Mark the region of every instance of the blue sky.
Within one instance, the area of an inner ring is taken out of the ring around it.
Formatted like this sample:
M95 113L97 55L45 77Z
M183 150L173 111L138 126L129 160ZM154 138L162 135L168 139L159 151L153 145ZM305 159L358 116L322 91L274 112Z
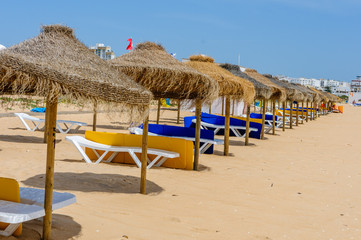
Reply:
M70 0L56 1L0 0L0 24L1 28L0 43L8 47L39 34L41 25L54 24L65 24L75 29L76 36L85 44L89 46L99 42L111 46L117 56L126 53L127 39L131 36L135 43L146 41L154 41L162 44L168 51L177 53L178 59L201 53L211 56L218 62L238 63L238 57L240 53L240 62L243 66L257 69L260 73L282 74L295 77L313 77L349 81L361 74L361 0L236 0L150 1L119 1L113 0L91 1Z

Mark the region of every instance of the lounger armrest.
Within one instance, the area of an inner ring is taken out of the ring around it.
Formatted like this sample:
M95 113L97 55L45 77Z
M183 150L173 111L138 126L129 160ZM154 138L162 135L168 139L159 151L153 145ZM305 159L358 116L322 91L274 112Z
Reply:
M39 206L20 203L12 202L1 200L0 201L0 222L8 223L13 224L21 223L27 221L38 218L43 217L45 214L44 208Z

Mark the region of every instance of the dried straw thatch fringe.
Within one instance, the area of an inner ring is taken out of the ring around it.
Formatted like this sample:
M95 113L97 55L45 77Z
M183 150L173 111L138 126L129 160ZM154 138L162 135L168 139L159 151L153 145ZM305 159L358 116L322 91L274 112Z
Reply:
M219 96L229 96L233 99L243 99L246 103L250 103L254 100L255 94L255 90L253 84L249 81L243 78L238 77L216 64L214 63L214 59L210 57L202 55L196 55L189 57L190 61L186 62L187 65L217 80L220 88L219 92Z
M107 62L101 59L93 53L75 37L71 28L59 25L52 25L48 26L44 26L42 31L38 36L11 47L0 52L0 93L23 94L28 94L40 96L48 96L52 99L56 99L59 96L64 95L69 98L82 101L86 103L90 100L97 100L100 104L112 102L127 108L140 108L134 112L140 112L148 106L151 99L152 95L148 90L137 84L125 75L120 73L112 68Z
M145 42L137 45L134 50L115 59L109 61L115 68L129 76L134 80L151 91L157 99L158 98L167 97L177 99L189 99L214 100L218 95L218 85L216 81L208 76L197 71L180 62L169 54L165 50L161 45L150 42Z
M285 81L281 81L276 77L274 77L270 74L262 74L266 77L272 82L277 85L285 89L287 97L287 100L292 101L302 102L304 99L305 98L303 93L298 89L296 88L291 84Z
M270 100L278 100L281 102L285 101L287 96L286 94L286 90L282 87L280 87L272 82L267 78L253 69L249 69L249 68L244 71L248 76L249 76L253 78L267 86L271 88L273 92L270 98Z
M221 67L227 70L233 74L234 75L247 80L253 84L255 89L255 99L269 99L273 93L271 88L256 80L252 78L246 74L241 71L239 66L237 65L230 64L226 63L227 64L220 64Z
M321 101L325 102L329 102L330 101L326 94L323 92L311 87L309 87L309 89L315 92L320 96L320 100L316 102L321 102Z

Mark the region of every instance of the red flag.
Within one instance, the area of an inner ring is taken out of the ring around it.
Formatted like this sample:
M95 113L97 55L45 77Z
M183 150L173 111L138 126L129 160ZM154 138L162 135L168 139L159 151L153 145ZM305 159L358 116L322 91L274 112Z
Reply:
M126 50L132 50L133 48L133 43L131 38L130 38L126 41L129 41L129 45L127 46Z

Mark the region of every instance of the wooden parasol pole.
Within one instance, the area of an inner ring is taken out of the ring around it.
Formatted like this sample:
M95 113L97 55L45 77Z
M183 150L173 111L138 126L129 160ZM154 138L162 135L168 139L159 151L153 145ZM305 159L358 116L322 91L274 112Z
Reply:
M275 117L276 119L275 115L276 109L276 105L275 100L273 100L272 105L272 111L273 115L272 118L273 116L272 121L273 119L272 124L272 134L275 135Z
M293 127L293 103L294 102L290 101L290 129L294 128Z
M48 108L44 108L46 109L45 114L44 132L44 137L43 142L46 143L47 143L48 135L47 133L48 129L49 112L47 109ZM47 96L46 98L46 102L47 104L49 100L49 96Z
M177 102L177 108L178 106L177 111L177 124L181 123L180 122L180 108L181 106L179 98Z
M250 104L247 104L247 109L246 116L247 114L246 123L246 128L245 143L246 147L249 143L249 135L250 119Z
M53 194L54 172L55 146L56 142L56 130L57 108L57 98L53 99L47 98L46 109L48 113L48 120L47 131L48 135L47 140L47 150L46 169L45 190L44 207L45 211L45 215L43 219L43 240L50 240L51 231L52 215L52 204Z
M230 122L230 97L228 96L226 96L225 109L225 122L224 139L224 156L228 156L229 154L229 140Z
M97 117L97 103L98 102L94 101L93 116L93 131L96 131Z
M148 131L149 117L149 113L148 115L144 121L143 124L142 146L141 161L141 173L140 192L142 194L146 194L146 182L147 164L147 159Z
M308 117L309 119L308 112L308 101L306 101L306 122L308 122Z
M299 124L299 104L297 100L296 107L296 126L300 125Z
M156 124L159 124L160 118L160 111L161 105L161 101L159 98L158 102L157 117Z
M303 100L301 105L302 111L302 118L301 122L303 125L304 121L304 104Z
M261 139L264 139L265 122L265 118L266 106L267 101L264 98L262 101L262 124L261 135Z
M199 151L201 126L201 101L200 99L196 99L196 112L195 110L196 117L195 142L194 155L193 170L198 170L199 160Z
M281 104L283 104L283 115L282 113L283 117L283 125L282 123L283 127L282 125L282 130L285 131L285 115L286 101L285 101Z

